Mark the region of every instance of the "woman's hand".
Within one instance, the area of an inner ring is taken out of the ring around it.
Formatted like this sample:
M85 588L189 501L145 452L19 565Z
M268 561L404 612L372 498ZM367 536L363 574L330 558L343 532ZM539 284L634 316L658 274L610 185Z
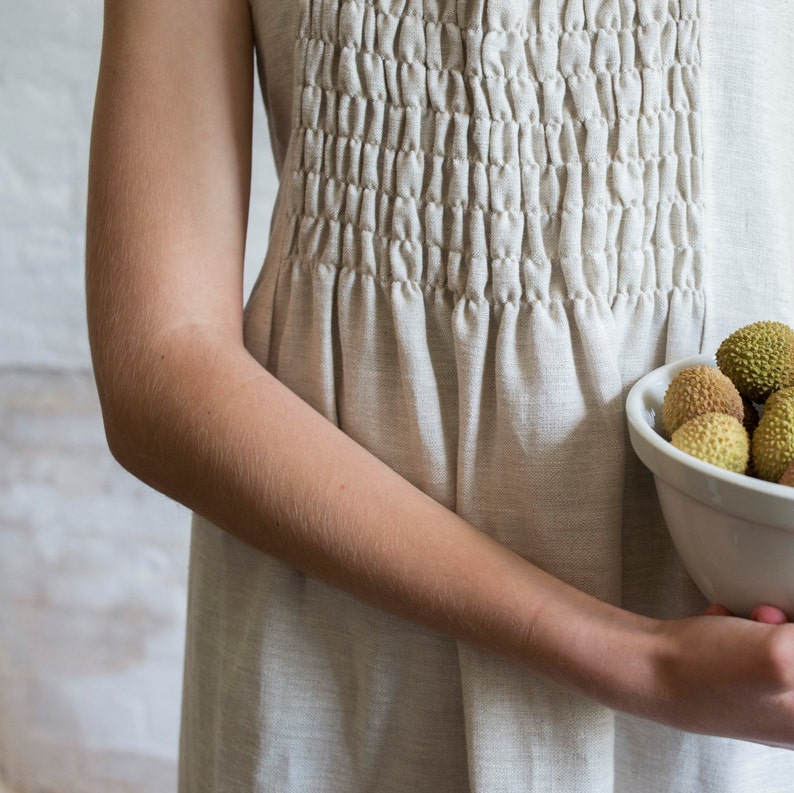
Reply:
M655 718L688 731L733 737L790 749L794 748L794 625L788 624L785 614L772 606L758 606L749 620L732 617L723 607L713 606L707 610L707 616L659 623L657 635L663 649L659 657L657 672L659 680L670 701L669 716L664 714L664 703Z
M710 607L708 615L672 620L655 620L592 600L559 584L539 583L549 592L557 592L538 615L532 635L537 655L531 666L557 682L577 690L613 708L685 731L734 738L794 750L794 624L788 624L782 612L770 606L758 607L752 620L729 616L723 607Z

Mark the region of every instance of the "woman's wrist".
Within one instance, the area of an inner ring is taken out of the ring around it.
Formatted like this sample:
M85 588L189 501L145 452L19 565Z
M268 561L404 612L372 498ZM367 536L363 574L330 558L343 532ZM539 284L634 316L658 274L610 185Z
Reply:
M527 633L528 641L523 658L516 659L533 671L614 709L649 716L663 690L660 671L663 667L660 660L670 654L669 639L659 627L662 623L658 620L636 614L588 595L556 579L538 582L546 594L543 605L532 610L533 626Z
M666 653L664 634L659 632L660 621L633 613L618 607L602 604L591 624L589 631L578 640L586 657L588 674L581 682L583 693L614 709L640 716L654 718L660 694L663 689L660 673L662 667L660 660Z

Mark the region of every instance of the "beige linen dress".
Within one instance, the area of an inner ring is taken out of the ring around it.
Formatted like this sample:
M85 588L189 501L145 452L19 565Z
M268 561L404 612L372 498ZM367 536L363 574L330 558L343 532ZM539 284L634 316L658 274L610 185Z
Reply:
M626 391L640 375L668 360L712 349L734 327L761 318L794 322L792 247L792 66L794 11L788 4L681 0L252 0L261 75L281 183L269 251L246 312L246 345L257 359L303 399L419 487L534 563L597 597L661 618L700 613L704 606L667 538L650 477L628 447L623 410ZM193 531L179 791L570 793L781 793L794 790L794 754L740 742L690 735L616 713L535 677L507 662L381 612L256 551L197 517Z

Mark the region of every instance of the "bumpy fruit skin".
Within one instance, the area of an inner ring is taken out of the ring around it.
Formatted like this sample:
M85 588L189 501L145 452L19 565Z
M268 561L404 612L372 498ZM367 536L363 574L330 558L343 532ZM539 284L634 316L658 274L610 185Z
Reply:
M783 323L772 321L761 321L740 328L725 339L717 350L716 359L720 370L730 378L742 396L758 403L763 403L773 391L794 386L794 330Z
M768 481L779 482L784 472L794 460L794 386L774 393L766 402L763 415L752 438L752 455L755 469L759 477Z
M705 364L682 370L670 383L665 393L661 411L662 427L668 438L684 423L695 416L713 412L731 415L741 422L744 420L744 408L741 397L734 385L720 370Z
M743 474L748 466L750 442L747 433L739 420L732 416L720 413L708 413L692 418L686 422L673 433L671 443L679 449L704 461L734 472Z

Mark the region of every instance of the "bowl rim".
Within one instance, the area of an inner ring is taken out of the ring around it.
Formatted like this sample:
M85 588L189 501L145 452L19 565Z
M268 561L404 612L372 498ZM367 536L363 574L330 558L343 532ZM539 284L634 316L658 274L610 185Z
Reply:
M750 520L758 520L757 511L750 505L742 505L738 492L755 493L774 500L776 510L790 514L764 523L794 532L794 489L770 482L723 469L696 458L676 448L649 423L647 416L650 387L660 381L667 382L684 369L703 364L716 367L715 355L702 354L670 362L649 372L637 380L628 393L625 405L631 443L638 457L655 475L697 500L712 504L716 501L738 516ZM664 465L665 456L673 464L683 467L677 476L672 476L671 465ZM661 404L654 401L657 411L661 409ZM704 489L709 493L708 499L703 497Z

